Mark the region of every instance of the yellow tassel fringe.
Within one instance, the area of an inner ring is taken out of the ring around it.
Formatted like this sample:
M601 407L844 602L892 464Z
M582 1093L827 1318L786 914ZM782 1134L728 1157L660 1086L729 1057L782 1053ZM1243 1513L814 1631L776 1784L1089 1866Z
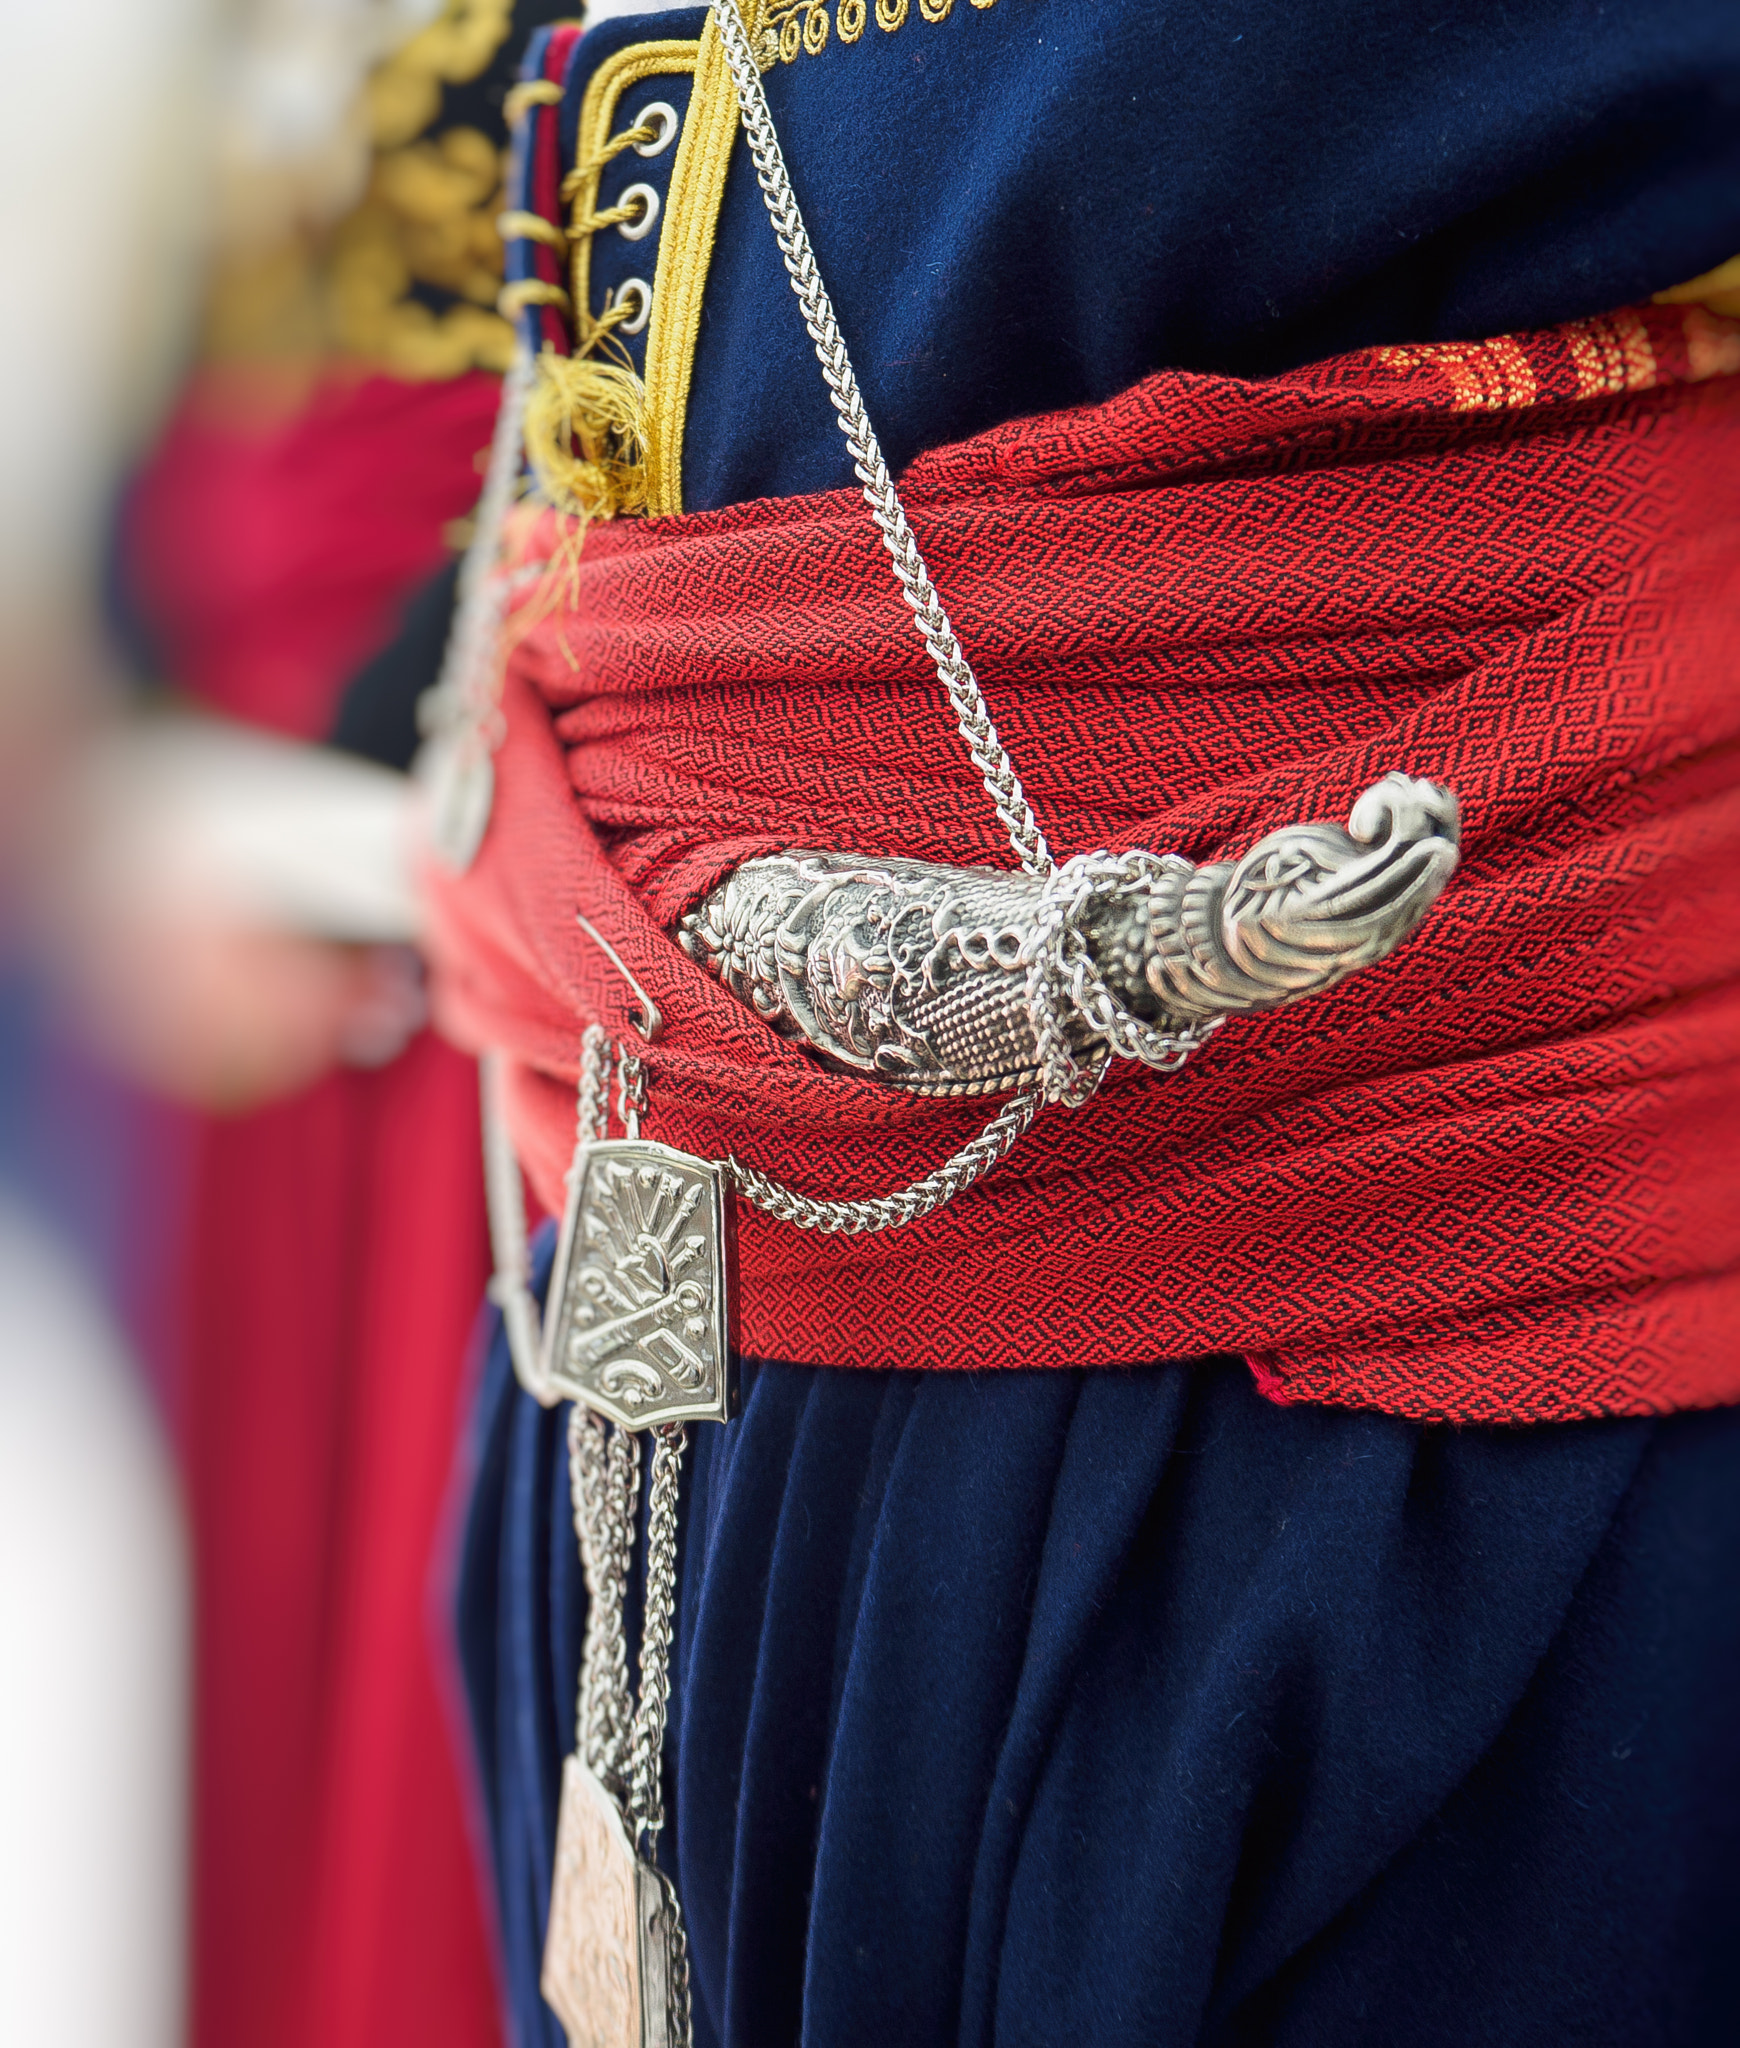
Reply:
M630 365L589 354L564 357L547 348L538 359L536 383L527 404L524 427L525 453L542 492L551 505L585 523L648 509L647 462L651 425L645 385ZM594 335L594 345L608 333Z

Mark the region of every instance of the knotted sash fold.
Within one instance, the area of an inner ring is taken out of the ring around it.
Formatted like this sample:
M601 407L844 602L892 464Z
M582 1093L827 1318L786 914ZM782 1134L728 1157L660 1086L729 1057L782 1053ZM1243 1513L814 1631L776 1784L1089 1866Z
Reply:
M1140 845L1204 860L1239 852L1280 822L1344 816L1351 797L1390 768L1447 782L1462 799L1463 867L1423 932L1397 956L1297 1010L1230 1025L1176 1077L1119 1064L1086 1108L1048 1113L997 1172L925 1223L857 1240L805 1233L745 1209L740 1221L741 1341L751 1355L841 1366L1129 1366L1223 1349L1243 1352L1272 1398L1368 1406L1419 1419L1535 1421L1740 1400L1740 327L1700 308L1653 307L1488 343L1365 351L1262 382L1164 372L1101 406L1021 421L918 459L901 482L916 533L1056 854ZM856 495L844 492L592 529L578 555L548 514L520 542L561 564L511 649L496 817L475 868L435 886L436 999L453 1036L515 1056L517 1137L541 1200L559 1206L583 1024L627 1032L630 992L574 922L583 908L653 995L668 1023L651 1052L650 1136L832 1196L881 1193L927 1172L979 1127L985 1107L921 1101L823 1069L760 1025L666 936L675 917L742 859L795 845L1003 865L1010 859Z

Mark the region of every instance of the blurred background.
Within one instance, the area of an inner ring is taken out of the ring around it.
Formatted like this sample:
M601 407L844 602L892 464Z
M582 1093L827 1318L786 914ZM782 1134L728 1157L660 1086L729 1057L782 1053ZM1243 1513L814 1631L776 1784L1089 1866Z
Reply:
M4 261L0 266L0 1859L0 2041L39 2048L494 2043L496 2002L434 1613L471 1325L486 1272L471 1069L424 1031L410 867L409 688L436 661L511 333L495 311L504 96L530 28L558 10L487 0L106 0L64 9L0 0Z
M495 2048L500 2023L440 1613L474 1319L488 1272L472 1067L425 1030L413 871L415 695L437 669L512 332L496 311L505 98L532 30L565 10L525 0L0 0L0 1164L0 2043L6 2048ZM1740 262L1668 294L1740 316ZM592 20L662 0L591 0Z

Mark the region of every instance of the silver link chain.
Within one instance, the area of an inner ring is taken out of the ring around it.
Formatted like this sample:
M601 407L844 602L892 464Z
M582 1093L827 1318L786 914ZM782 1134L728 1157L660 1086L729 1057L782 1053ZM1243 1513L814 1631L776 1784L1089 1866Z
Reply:
M738 1191L757 1208L798 1227L836 1234L869 1234L915 1221L943 1207L999 1163L1031 1125L1041 1104L1037 1093L1029 1092L1011 1098L975 1138L923 1179L893 1194L856 1201L830 1201L805 1196L731 1157L725 1162Z
M1082 930L1083 918L1097 892L1150 886L1170 867L1189 866L1174 856L1160 856L1139 848L1120 854L1097 852L1073 857L1049 877L1036 914L1035 941L1028 964L1026 1004L1035 1023L1043 1100L1075 1107L1096 1092L1114 1054L1138 1060L1159 1072L1176 1072L1224 1020L1218 1018L1167 1030L1136 1015L1108 988ZM1100 1043L1086 1061L1076 1059L1063 1020L1073 1011Z
M505 1056L494 1051L483 1054L479 1062L482 1138L486 1200L494 1268L485 1293L501 1314L512 1361L521 1386L544 1406L554 1405L557 1397L542 1376L542 1315L530 1285L530 1257L526 1223L524 1183L505 1111Z
M639 1699L634 1718L628 1770L628 1811L631 1833L646 1840L649 1860L664 1822L662 1791L662 1759L670 1690L669 1668L676 1595L677 1529L681 1466L687 1442L687 1426L679 1422L655 1427L649 1484L646 1583L639 1660Z
M681 1467L687 1444L687 1425L675 1422L654 1429L649 1479L646 1589L639 1655L639 1702L630 1689L624 1611L636 1529L640 1467L640 1436L609 1423L580 1402L569 1413L568 1443L573 1513L588 1599L576 1714L576 1750L598 1781L618 1803L638 1844L644 1838L649 1859L663 1824L662 1759L670 1692L669 1663L675 1612L678 1514Z
M920 553L868 416L828 292L819 273L736 0L709 0L736 89L746 134L766 208L868 507L892 560L894 574L958 722L960 734L1023 869L1041 875L1054 871L1052 856ZM872 1233L918 1220L950 1202L1002 1160L1035 1120L1041 1098L1031 1092L1011 1098L976 1137L923 1179L890 1195L851 1203L809 1197L730 1157L726 1162L737 1190L754 1206L797 1227L838 1234Z
M1024 870L1048 874L1054 862L1008 755L999 741L984 695L959 644L921 556L867 414L828 293L820 277L736 0L709 0L737 91L745 130L768 213L868 506L892 559L894 573L958 721L961 736Z
M634 1712L629 1684L624 1608L639 1498L640 1448L636 1435L614 1429L585 1405L576 1403L570 1413L568 1439L573 1512L589 1602L577 1702L576 1748L601 1785L622 1805L628 1793L629 1758L634 1737Z

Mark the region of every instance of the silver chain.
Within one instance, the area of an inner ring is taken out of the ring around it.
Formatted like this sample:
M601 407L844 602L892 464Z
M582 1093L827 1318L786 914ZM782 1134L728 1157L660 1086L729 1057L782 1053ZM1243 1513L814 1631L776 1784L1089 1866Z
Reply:
M912 1222L941 1208L997 1165L1032 1124L1040 1106L1038 1094L1029 1091L1010 1099L975 1138L923 1179L893 1194L856 1201L821 1200L802 1195L730 1156L725 1163L738 1190L749 1202L779 1219L800 1227L838 1234L872 1233Z
M984 695L957 640L921 556L867 414L828 293L820 277L736 0L709 0L737 91L744 125L766 207L866 501L892 559L894 573L958 721L961 736L1024 870L1048 874L1054 862L1010 760L999 740Z
M1176 856L1160 856L1139 848L1120 854L1097 852L1073 857L1049 877L1037 907L1025 1002L1035 1023L1043 1100L1075 1106L1096 1092L1114 1054L1138 1060L1160 1072L1176 1071L1223 1020L1217 1018L1168 1030L1139 1017L1111 991L1096 963L1082 927L1084 916L1097 892L1149 888L1170 868L1189 867ZM1065 1018L1072 1012L1084 1022L1097 1044L1087 1059L1078 1061L1065 1028Z
M603 1027L595 1023L586 1027L582 1035L580 1072L576 1100L576 1147L604 1139L608 1128L608 1070L610 1043Z
M629 1682L624 1606L636 1530L640 1467L640 1439L576 1402L569 1416L568 1443L573 1514L589 1601L576 1706L576 1749L589 1769L621 1807L637 1845L644 1838L649 1859L663 1825L662 1760L670 1691L669 1664L675 1612L678 1510L681 1468L687 1442L687 1426L677 1422L654 1429L649 1479L646 1587L640 1646L638 1703Z
M526 564L510 578L499 567L502 534L519 489L525 408L537 373L530 351L518 345L504 379L483 487L473 514L473 533L457 572L455 612L437 681L418 704L419 728L426 734L469 727L487 739L492 751L500 735L488 730L499 717L495 701L497 652L508 603L519 583L543 572L546 564Z
M639 1488L640 1452L637 1436L615 1429L583 1404L576 1403L570 1413L568 1441L573 1511L589 1602L576 1709L576 1749L600 1783L621 1803L626 1797L633 1723L623 1606L634 1537Z
M1135 1015L1111 993L1093 959L1078 921L1096 888L1139 880L1164 862L1148 853L1078 855L1059 872L926 568L868 417L833 308L817 267L736 0L708 0L733 79L766 208L872 517L891 556L895 577L954 711L964 743L1025 871L1057 878L1043 899L1026 992L1038 1038L1040 1086L1010 1098L976 1136L920 1181L884 1196L847 1202L809 1197L729 1155L724 1163L738 1192L751 1204L796 1227L837 1234L869 1234L913 1222L944 1207L1003 1160L1046 1103L1080 1104L1097 1090L1114 1051L1163 1071L1176 1070L1215 1026L1207 1023L1168 1033ZM492 1219L505 1198L509 1165L520 1240L510 1261L498 1254L492 1297L501 1305L516 1363L533 1352L539 1314L526 1284L523 1207L511 1145L486 1080L486 1163ZM625 1051L618 1068L619 1114L629 1135L637 1135L645 1094L644 1065ZM583 1042L580 1121L583 1136L607 1128L598 1098L592 1025ZM1104 1045L1086 1060L1076 1059L1064 1022L1073 1010ZM520 1375L535 1393L539 1375ZM491 1142L491 1112L499 1127Z
M649 1484L646 1583L639 1661L639 1693L630 1746L628 1809L632 1834L646 1837L648 1857L663 1825L662 1758L670 1689L669 1668L676 1595L677 1528L681 1465L687 1442L687 1425L677 1422L655 1428Z
M709 0L736 88L746 134L768 214L868 507L892 560L894 574L958 722L960 735L1024 870L1042 875L1053 871L1053 858L920 553L868 416L828 292L819 273L736 0ZM752 1204L797 1227L848 1235L875 1232L916 1221L945 1205L998 1164L1034 1121L1041 1098L1029 1092L1010 1099L976 1137L923 1179L891 1195L859 1201L830 1201L807 1196L730 1157L726 1162L738 1191Z
M530 1260L523 1180L505 1109L505 1056L491 1050L480 1057L479 1070L485 1187L494 1268L485 1292L500 1313L516 1375L522 1386L545 1406L553 1405L557 1397L545 1380L542 1365L542 1317L530 1284Z

